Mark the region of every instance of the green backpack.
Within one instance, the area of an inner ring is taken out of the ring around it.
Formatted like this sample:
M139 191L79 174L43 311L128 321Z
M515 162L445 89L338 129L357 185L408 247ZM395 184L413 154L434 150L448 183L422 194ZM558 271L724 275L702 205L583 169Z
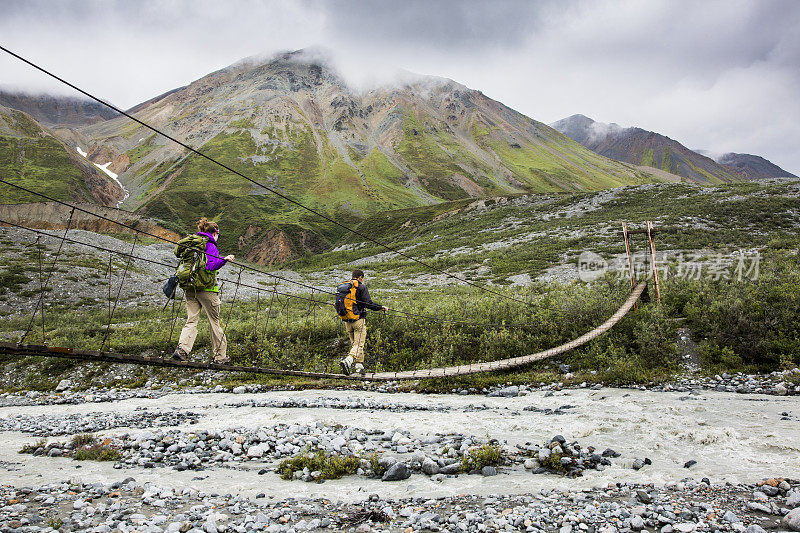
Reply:
M216 272L206 270L207 258L205 251L209 238L199 235L191 235L180 240L176 245L174 253L181 260L176 273L179 285L184 291L188 289L197 291L212 290L216 289Z

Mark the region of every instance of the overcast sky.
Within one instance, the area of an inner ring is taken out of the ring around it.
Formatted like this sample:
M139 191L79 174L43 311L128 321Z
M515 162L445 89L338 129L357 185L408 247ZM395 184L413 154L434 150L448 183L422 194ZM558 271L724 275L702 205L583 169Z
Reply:
M187 0L183 1L0 0L0 44L125 109L245 57L310 47L328 49L345 78L360 86L385 80L397 69L452 78L546 124L579 112L599 121L641 127L670 136L692 149L759 154L800 176L800 0L644 1L585 0L501 1L390 0L385 2L304 0L300 1ZM0 87L64 93L65 89L0 51Z

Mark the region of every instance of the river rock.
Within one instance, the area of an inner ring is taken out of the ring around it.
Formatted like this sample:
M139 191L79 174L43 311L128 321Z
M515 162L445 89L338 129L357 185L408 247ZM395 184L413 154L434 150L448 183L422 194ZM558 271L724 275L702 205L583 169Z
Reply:
M519 387L515 385L496 390L488 394L488 396L493 397L515 397L519 395Z
M780 492L778 488L777 487L766 484L761 487L761 491L768 496L771 497L777 496Z
M459 473L461 468L461 463L456 462L449 465L446 465L440 468L439 473L441 474L450 475Z
M486 465L481 470L481 474L484 476L493 476L497 475L497 470L494 466Z
M783 519L781 523L786 527L793 531L800 531L800 506L790 511Z
M426 457L423 461L421 467L422 471L427 475L434 475L440 473L440 467L436 462L431 459Z
M800 506L800 489L794 489L787 494L786 503L786 507L791 509L792 508Z
M72 382L68 379L64 379L59 381L58 385L56 386L56 390L57 392L61 392L69 389L73 386Z
M407 465L403 462L396 462L384 473L382 477L382 481L395 481L408 479L411 475L411 472Z

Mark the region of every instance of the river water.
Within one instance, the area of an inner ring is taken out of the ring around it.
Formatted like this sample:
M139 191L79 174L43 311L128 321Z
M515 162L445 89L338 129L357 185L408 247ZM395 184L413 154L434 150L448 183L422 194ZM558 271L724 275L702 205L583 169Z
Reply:
M208 492L237 493L252 497L261 492L277 497L308 496L355 502L374 492L384 497L431 497L461 494L512 494L532 492L542 488L577 489L603 486L613 482L664 483L689 477L699 480L706 476L714 482L754 482L772 475L800 479L800 398L708 392L699 395L608 388L599 390L578 389L558 392L548 397L543 391L516 398L490 398L479 396L399 394L353 391L325 391L275 392L247 395L221 394L175 394L156 399L132 399L112 403L0 408L0 416L115 412L126 413L142 407L152 410L179 408L201 413L199 422L182 430L252 428L280 423L312 424L319 421L367 429L398 429L411 431L416 437L447 431L494 438L510 443L542 443L557 434L599 450L611 448L621 453L605 471L587 471L582 478L568 479L552 475L533 475L520 467L493 477L463 475L437 482L421 474L404 481L389 483L354 476L321 484L282 481L273 473L258 476L256 467L246 471L222 468L179 472L167 468L114 470L111 464L17 454L21 445L38 440L30 435L14 432L0 432L0 475L2 482L19 486L71 479L87 482L114 482L131 476L141 483L148 481L175 488L200 487ZM368 398L388 403L430 404L448 406L447 412L312 408L225 407L226 403L287 398L322 398ZM650 458L653 463L637 471L630 468L635 458ZM523 408L554 409L562 407L563 414L548 414ZM143 430L118 428L104 432L113 434ZM690 470L683 467L688 460L698 461ZM471 410L469 406L485 406L489 409Z

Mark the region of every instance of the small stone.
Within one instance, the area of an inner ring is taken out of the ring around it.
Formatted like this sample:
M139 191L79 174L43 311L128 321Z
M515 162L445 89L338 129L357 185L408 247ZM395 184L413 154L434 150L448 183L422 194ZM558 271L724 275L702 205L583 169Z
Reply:
M648 504L652 502L652 496L647 492L643 490L638 490L636 494L637 494L637 498L641 503Z
M787 508L794 508L800 506L800 490L794 489L787 494L786 502L785 504Z
M731 523L731 524L736 523L741 523L742 521L736 514L729 510L724 513L722 520Z
M788 394L788 389L782 384L778 384L774 386L774 391L776 395L784 396Z
M761 487L761 491L765 494L770 497L773 497L778 495L780 491L777 487L765 484Z
M746 533L766 533L765 529L760 526L757 524L751 524L745 529Z
M639 470L644 466L644 461L641 459L635 459L632 465L633 469L638 471Z
M234 388L232 392L235 394L243 394L247 392L247 391L246 387L242 385L243 386L238 386Z
M698 463L697 462L696 460L690 460L686 462L683 467L688 469L689 468Z
M643 530L645 526L644 521L641 516L633 516L630 522L630 526L634 531L638 531Z
M73 385L71 381L67 379L64 379L60 381L56 387L56 392L61 392L71 388Z

